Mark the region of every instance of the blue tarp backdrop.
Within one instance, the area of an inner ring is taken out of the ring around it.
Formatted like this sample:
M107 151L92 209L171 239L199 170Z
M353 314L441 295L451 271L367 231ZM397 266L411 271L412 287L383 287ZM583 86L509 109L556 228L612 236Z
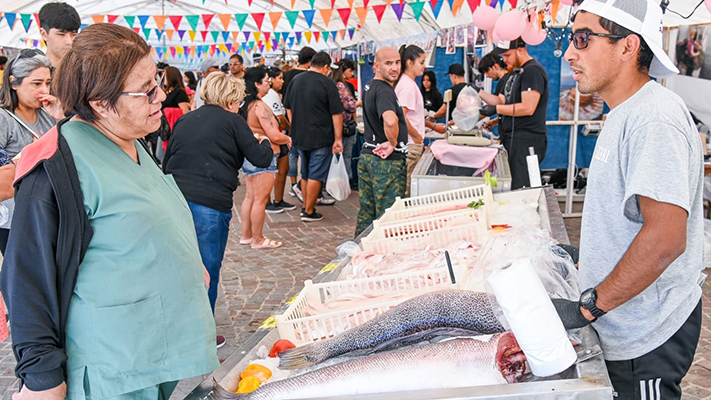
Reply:
M529 54L539 61L545 68L548 74L550 90L547 111L547 120L558 120L560 91L561 59L554 56L555 44L550 40L546 40L542 45L529 47ZM547 134L548 138L548 146L546 156L542 164L542 169L562 169L567 168L570 127L566 126L549 126ZM437 88L443 93L452 86L446 73L450 65L454 63L462 63L464 48L457 48L455 54L446 54L446 48L436 47L435 67L430 69L437 75ZM597 136L583 136L581 127L578 134L577 157L577 168L588 168L597 138ZM368 83L374 76L372 69L372 56L367 56L365 65L361 66L362 82ZM567 35L563 40L563 52L568 48ZM560 30L555 30L556 35L560 34Z

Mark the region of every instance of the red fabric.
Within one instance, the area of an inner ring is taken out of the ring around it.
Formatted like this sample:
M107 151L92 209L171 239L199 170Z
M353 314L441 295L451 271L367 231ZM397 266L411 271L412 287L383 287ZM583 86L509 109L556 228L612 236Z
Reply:
M172 131L175 123L183 114L182 108L174 107L167 107L162 110L167 120ZM163 141L162 146L164 151L167 150L168 141Z
M38 140L27 146L21 151L21 155L16 166L15 181L23 177L32 170L41 161L51 158L58 151L58 131L57 126L55 126Z

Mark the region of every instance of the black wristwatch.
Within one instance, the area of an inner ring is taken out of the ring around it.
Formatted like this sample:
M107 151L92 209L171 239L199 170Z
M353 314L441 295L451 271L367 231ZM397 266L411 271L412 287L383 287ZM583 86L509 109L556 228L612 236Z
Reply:
M597 296L597 291L593 288L589 288L581 293L580 302L580 306L588 310L592 314L594 318L593 322L599 318L607 313L600 309L596 306Z

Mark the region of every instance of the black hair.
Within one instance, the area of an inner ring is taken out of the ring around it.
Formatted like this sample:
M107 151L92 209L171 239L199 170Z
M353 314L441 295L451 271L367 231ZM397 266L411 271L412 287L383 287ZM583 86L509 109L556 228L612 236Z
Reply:
M424 55L424 50L419 47L415 45L410 45L408 46L402 45L399 50L401 61L401 75L407 68L407 61L412 61L413 64L423 53Z
M197 80L194 73L191 71L187 71L186 70L185 75L188 79L188 85L187 85L190 89L194 90L196 89L197 81Z
M355 62L347 58L342 58L342 59L338 61L339 69L345 70L347 69L351 69L355 71L357 68Z
M478 64L477 68L480 73L485 73L489 71L494 65L500 65L498 66L505 70L507 67L505 63L501 57L493 52L490 52L483 56Z
M282 70L276 67L269 67L267 70L268 74L270 78L275 78L282 74L283 73Z
M41 8L38 15L40 22L40 27L49 33L50 29L54 29L63 30L69 32L73 32L78 31L81 25L81 19L75 8L65 3L59 2L54 3L47 3Z
M4 65L6 64L8 60L6 56L0 56L0 65Z
M639 71L648 73L649 69L654 58L654 54L651 49L647 44L643 37L636 33L614 22L599 16L599 22L602 28L614 35L618 35L626 37L630 35L635 35L639 37L640 41L640 49L637 58L637 66ZM606 38L611 43L617 43L622 38ZM577 15L576 13L571 19L573 23ZM587 12L582 10L578 12Z
M332 61L330 55L327 53L322 51L317 53L312 57L311 62L311 66L316 68L320 68L331 64Z
M230 59L237 58L242 65L243 63L243 57L240 55L236 53L230 56Z
M245 92L246 96L242 105L239 110L239 114L247 121L249 107L252 102L258 99L257 97L258 93L254 84L261 83L268 74L267 69L259 67L252 67L245 70L244 79L246 87Z
M317 53L313 48L306 46L301 49L298 54L298 64L303 65L311 62L313 57Z
M431 83L431 90L436 93L438 93L439 92L437 88L437 81L436 74L431 70L426 70L423 75L422 80L425 76L429 78L429 80ZM421 81L421 83L420 90L423 95L427 92L424 86Z

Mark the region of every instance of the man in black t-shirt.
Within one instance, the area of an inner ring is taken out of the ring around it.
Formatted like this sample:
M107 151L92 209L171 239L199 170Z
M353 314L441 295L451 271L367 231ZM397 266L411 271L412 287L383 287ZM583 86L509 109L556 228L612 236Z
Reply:
M435 114L434 118L437 119L444 117L448 106L449 109L449 117L451 121L452 112L456 109L456 104L459 94L463 88L467 86L467 84L464 76L465 74L464 68L462 64L456 63L450 65L447 73L453 86L451 87L452 95L452 100L448 103L444 103L441 107Z
M363 115L365 127L364 136L365 143L362 148L358 168L360 204L355 237L361 233L393 203L397 197L405 197L406 183L407 124L393 86L399 77L401 67L400 54L394 49L386 46L376 53L374 65L375 78L364 87L363 106Z
M511 90L505 90L505 104L483 106L480 112L482 116L490 116L496 114L513 117L511 121L511 131L502 133L502 142L508 153L509 163L512 176L512 189L516 189L526 186L530 186L526 157L529 153L529 148L533 147L540 164L545 157L547 146L546 110L549 95L548 78L546 71L537 61L530 56L523 39L519 38L513 41L501 41L495 50L503 59L512 75L506 82L505 87Z
M513 75L507 71L507 66L501 57L494 52L490 52L481 58L478 66L478 70L492 80L497 82L495 89L493 93L489 93L480 88L478 92L481 99L489 105L505 104L505 90L508 79ZM506 116L500 116L500 118L493 118L487 125L488 130L500 123L499 130L501 136L507 131L510 135L511 127L511 118ZM509 93L511 90L511 85L509 85Z
M302 184L301 188L304 208L301 220L305 222L321 220L323 216L315 212L316 199L320 195L323 182L327 179L332 154L342 153L343 149L342 139L343 107L338 90L334 81L327 76L331 73L331 58L326 52L320 52L313 56L309 70L300 74L292 80L283 100L291 126L292 147L297 149L302 160L301 165Z

